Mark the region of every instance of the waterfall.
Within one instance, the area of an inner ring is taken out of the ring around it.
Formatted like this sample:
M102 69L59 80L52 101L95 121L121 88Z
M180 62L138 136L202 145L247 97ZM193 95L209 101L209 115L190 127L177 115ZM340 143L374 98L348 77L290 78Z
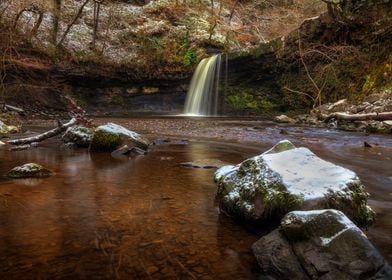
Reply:
M208 116L217 115L218 111L219 84L220 76L221 55L215 55L204 59L198 65L194 74L187 94L184 113L187 115L204 116Z

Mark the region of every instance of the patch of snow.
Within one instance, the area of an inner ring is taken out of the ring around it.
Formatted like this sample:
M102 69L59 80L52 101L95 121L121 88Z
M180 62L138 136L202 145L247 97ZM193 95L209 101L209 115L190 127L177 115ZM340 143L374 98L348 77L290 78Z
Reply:
M334 235L330 237L320 237L321 242L322 246L326 246L330 244L335 238L339 236L343 233L349 229L350 228L345 228L343 229Z
M239 168L237 167L232 165L228 165L220 168L215 172L215 178L219 179L218 180L224 177L228 174L237 170Z
M229 192L228 196L230 200L234 200L239 198L240 196L239 192L236 190L232 190L234 191Z
M343 227L340 231L336 233L332 236L321 236L320 238L322 246L327 246L335 239L346 231L349 230L353 230L358 232L367 239L367 236L348 218L345 214L338 210L332 209L323 209L321 210L299 211L294 211L290 212L288 218L283 219L284 225L288 225L292 223L293 220L289 217L295 217L295 219L299 220L303 223L307 222L313 218L315 218L320 215L324 215L329 213L333 213Z
M139 139L140 137L141 136L137 133L129 130L119 125L112 123L108 123L100 126L96 129L116 134L118 134L134 139Z
M347 169L323 160L318 157L307 148L298 148L274 154L264 154L260 156L271 170L281 176L282 181L290 193L303 196L305 200L310 199L315 199L323 197L331 191L336 192L342 191L347 188L347 184L355 182L358 178L355 173Z

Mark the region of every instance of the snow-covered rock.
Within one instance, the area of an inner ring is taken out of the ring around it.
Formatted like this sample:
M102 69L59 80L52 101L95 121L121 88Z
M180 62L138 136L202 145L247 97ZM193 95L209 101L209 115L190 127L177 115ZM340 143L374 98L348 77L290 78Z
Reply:
M280 115L275 117L275 121L279 123L287 123L292 124L296 123L296 120L293 119L285 115Z
M362 231L340 211L328 209L326 210L300 211L289 212L282 220L280 228L263 237L251 247L264 274L279 279L392 279L392 269L370 242Z
M279 143L265 153L246 160L237 166L223 167L216 172L215 177L218 187L217 197L220 203L220 208L225 212L238 218L250 221L256 221L273 218L280 218L288 212L294 210L304 210L334 208L342 211L360 225L369 225L374 218L374 213L367 204L368 193L364 192L362 183L353 171L323 160L306 148L296 148L286 140Z
M51 171L38 164L34 163L28 163L21 166L17 166L7 173L8 177L17 179L20 178L37 178L48 177L52 175Z
M75 143L77 146L82 147L88 147L90 144L92 140L94 131L90 128L88 128L81 126L74 126L68 128L62 137L62 140L66 143Z
M147 139L143 138L140 134L129 130L119 125L112 123L108 123L100 126L95 130L93 137L90 147L90 151L107 151L111 152L115 150L127 142L130 142L136 146L142 149L147 150L150 143Z

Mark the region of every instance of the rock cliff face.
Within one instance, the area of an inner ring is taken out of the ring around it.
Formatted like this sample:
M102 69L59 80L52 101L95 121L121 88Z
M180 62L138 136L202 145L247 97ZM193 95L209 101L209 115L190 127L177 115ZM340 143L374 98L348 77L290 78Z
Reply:
M129 114L133 112L167 113L174 114L181 113L185 102L185 95L192 73L183 71L175 72L161 73L154 76L138 73L127 67L106 66L89 63L82 64L70 63L57 64L52 62L50 58L44 57L38 60L33 56L27 55L22 59L24 63L15 60L14 65L7 73L9 77L7 81L9 85L6 97L7 102L14 103L30 111L52 115L50 112L67 111L66 102L61 98L64 93L71 95L90 113L99 115L106 114ZM26 81L21 82L25 77Z

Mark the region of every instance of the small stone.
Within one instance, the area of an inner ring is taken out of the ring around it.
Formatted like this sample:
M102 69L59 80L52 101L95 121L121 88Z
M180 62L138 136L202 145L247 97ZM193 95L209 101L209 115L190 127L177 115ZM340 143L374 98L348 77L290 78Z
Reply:
M201 160L196 160L192 162L186 162L180 163L180 165L185 167L200 168L210 169L215 168L219 168L225 165L227 165L227 163L217 159L199 159Z
M155 266L152 265L152 266L147 267L146 272L148 275L151 275L159 271L159 268Z
M275 121L279 123L287 123L292 124L296 123L296 120L293 119L285 115L275 116Z
M52 172L38 164L34 163L28 163L21 166L16 167L11 170L7 174L8 177L17 179L18 178L39 178L48 177L52 175Z
M364 147L368 148L372 148L372 145L371 145L365 141L364 143Z

